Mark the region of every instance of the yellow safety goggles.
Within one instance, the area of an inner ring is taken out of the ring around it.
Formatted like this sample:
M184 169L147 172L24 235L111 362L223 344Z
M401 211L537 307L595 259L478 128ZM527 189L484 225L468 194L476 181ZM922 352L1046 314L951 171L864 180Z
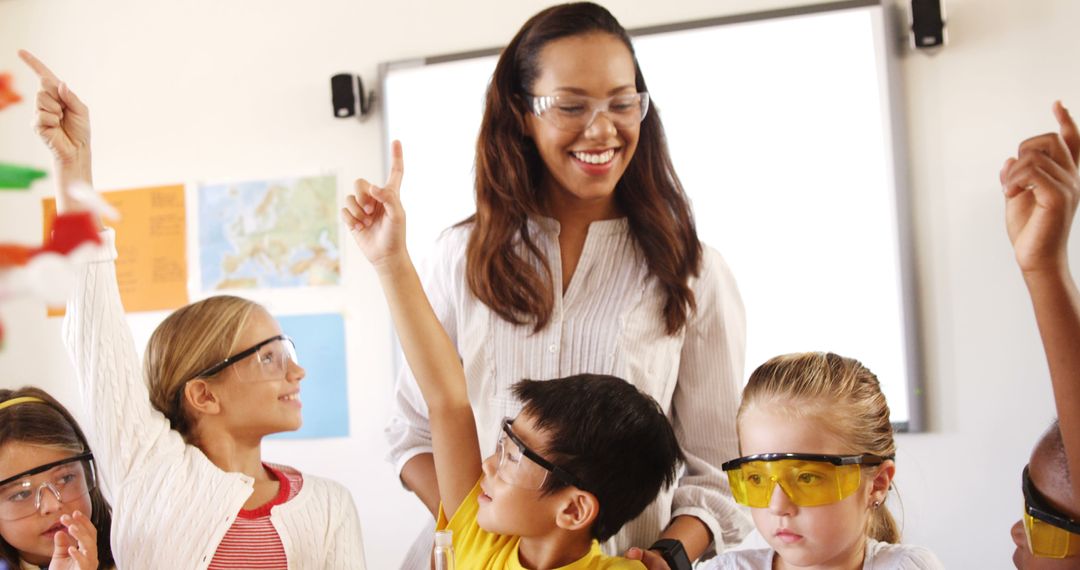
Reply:
M861 467L878 465L891 458L867 454L846 456L791 453L770 453L747 456L723 463L722 468L728 475L734 499L740 504L755 508L768 508L775 489L778 485L793 503L801 507L811 507L835 503L853 494L861 485Z
M1023 519L1029 549L1035 557L1063 559L1080 555L1080 523L1061 514L1050 507L1036 489L1030 479L1028 467L1024 467L1022 478L1022 486L1025 503Z

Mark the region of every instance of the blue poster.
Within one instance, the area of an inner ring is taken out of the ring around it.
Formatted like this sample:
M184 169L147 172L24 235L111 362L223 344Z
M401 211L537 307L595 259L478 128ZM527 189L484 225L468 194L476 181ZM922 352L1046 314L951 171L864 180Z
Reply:
M294 340L300 365L305 369L306 374L300 384L303 424L299 431L274 434L271 439L310 439L349 436L349 428L347 380L343 317L339 314L313 314L276 317L285 334Z

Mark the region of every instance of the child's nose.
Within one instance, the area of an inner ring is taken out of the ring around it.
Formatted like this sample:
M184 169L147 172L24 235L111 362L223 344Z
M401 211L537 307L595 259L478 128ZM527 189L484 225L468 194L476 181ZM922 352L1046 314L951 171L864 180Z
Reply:
M791 516L797 511L797 507L792 501L780 484L776 483L771 496L769 505L769 509L772 514L779 516Z
M498 463L497 454L492 454L482 461L482 471L485 476L489 478L494 477L498 468Z
M56 493L49 486L43 485L39 490L39 513L43 515L48 515L60 509L61 503Z
M306 370L297 363L291 360L287 361L287 380L298 382L306 377Z
M1015 545L1020 548L1027 549L1027 539L1025 529L1022 521L1017 521L1011 528L1011 536Z

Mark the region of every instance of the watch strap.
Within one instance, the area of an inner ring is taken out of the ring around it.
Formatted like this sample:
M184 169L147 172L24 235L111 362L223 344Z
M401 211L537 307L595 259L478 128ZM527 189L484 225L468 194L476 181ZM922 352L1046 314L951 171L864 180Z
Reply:
M672 570L692 570L692 565L683 545L680 540L669 538L664 538L655 542L649 549L658 551Z

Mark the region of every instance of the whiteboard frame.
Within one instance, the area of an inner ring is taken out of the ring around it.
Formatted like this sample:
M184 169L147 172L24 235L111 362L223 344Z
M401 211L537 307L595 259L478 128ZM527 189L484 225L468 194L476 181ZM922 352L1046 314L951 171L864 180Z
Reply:
M904 326L904 350L907 375L906 385L908 412L908 420L892 423L897 432L914 433L927 431L924 366L922 352L922 340L911 188L908 170L908 138L903 107L903 90L898 60L908 42L902 9L880 0L844 0L836 2L752 12L628 29L632 38L682 31L846 10L877 7L880 11L882 26L875 32L884 49L878 64L883 66L884 96L888 98L888 113L894 194L897 226L899 274ZM503 47L488 48L379 63L378 67L379 105L385 93L389 73L403 69L498 55ZM384 172L389 173L389 134L388 113L381 112ZM399 351L395 351L395 369L405 366Z

